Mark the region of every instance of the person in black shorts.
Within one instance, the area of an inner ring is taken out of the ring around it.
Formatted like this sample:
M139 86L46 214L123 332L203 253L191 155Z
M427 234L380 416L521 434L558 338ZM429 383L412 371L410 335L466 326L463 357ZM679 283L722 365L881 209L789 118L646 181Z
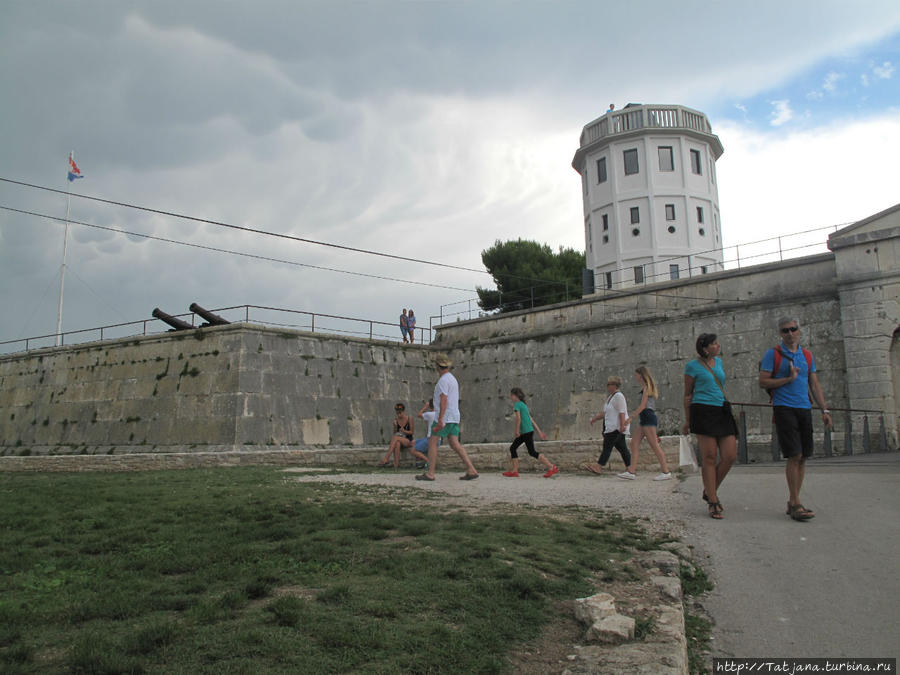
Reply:
M800 346L801 333L799 319L792 317L785 317L778 320L778 329L782 343L766 351L761 361L758 379L760 387L768 390L772 396L773 420L781 452L786 459L786 477L789 493L786 514L795 520L802 521L811 519L815 514L800 503L800 492L805 474L805 460L813 454L813 436L811 394L822 409L823 419L826 428L831 428L833 424L816 372L816 363L811 353Z

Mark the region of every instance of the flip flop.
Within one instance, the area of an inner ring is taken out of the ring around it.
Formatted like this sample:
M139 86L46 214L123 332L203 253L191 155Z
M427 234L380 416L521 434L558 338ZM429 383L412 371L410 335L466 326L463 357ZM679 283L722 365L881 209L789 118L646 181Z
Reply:
M421 481L433 481L436 479L435 478L430 477L426 474L420 474L422 475L417 475L416 474L415 479Z
M587 471L596 475L601 475L603 471L599 471L592 466L593 465L586 465L588 464L580 466L582 469Z

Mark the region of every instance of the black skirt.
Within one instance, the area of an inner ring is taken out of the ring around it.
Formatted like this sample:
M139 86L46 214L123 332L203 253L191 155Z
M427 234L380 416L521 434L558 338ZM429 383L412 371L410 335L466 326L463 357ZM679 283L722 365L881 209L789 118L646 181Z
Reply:
M690 407L690 431L695 434L714 437L736 436L738 432L736 423L731 410L730 405L720 406L692 403Z

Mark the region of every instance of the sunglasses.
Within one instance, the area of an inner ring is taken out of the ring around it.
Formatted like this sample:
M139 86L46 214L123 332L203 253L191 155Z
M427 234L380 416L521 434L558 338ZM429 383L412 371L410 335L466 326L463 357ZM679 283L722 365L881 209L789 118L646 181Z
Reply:
M789 327L785 327L781 329L781 333L786 334L790 332L795 332L799 330L799 326L791 326Z

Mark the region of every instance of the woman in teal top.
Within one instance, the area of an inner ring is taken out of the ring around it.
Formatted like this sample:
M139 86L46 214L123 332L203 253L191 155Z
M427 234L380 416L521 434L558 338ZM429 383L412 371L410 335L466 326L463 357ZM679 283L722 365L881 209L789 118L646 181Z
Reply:
M683 434L692 433L696 436L701 456L701 470L704 489L703 498L708 504L710 518L722 519L723 509L717 493L718 489L737 457L737 427L724 391L726 377L720 355L721 349L716 335L703 333L697 338L696 347L699 358L692 360L686 364L684 375L684 400L685 422L682 429Z

